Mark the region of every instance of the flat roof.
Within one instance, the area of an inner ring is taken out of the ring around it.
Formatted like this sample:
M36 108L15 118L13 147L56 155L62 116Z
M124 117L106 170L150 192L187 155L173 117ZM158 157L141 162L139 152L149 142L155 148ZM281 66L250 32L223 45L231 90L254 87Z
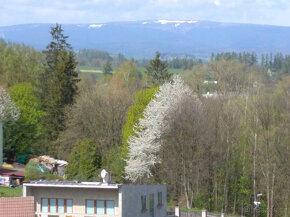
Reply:
M73 182L55 181L34 181L27 183L23 183L24 186L39 187L53 187L72 188L86 188L105 189L117 189L122 185L118 184L110 184L99 182Z

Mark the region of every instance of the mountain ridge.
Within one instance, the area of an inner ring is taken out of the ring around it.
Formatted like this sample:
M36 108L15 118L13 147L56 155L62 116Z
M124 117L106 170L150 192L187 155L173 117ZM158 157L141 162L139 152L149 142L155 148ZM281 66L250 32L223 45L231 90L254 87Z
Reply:
M208 58L212 52L255 52L258 54L267 53L275 53L280 52L284 54L290 54L290 27L282 26L251 24L228 23L200 20L163 20L119 21L119 22L76 24L61 24L64 30L64 34L69 36L69 41L75 50L86 48L102 50L112 53L122 53L128 56L152 56L157 50L162 53L173 54L189 54L201 58ZM0 37L7 41L22 43L32 46L37 49L44 49L51 39L49 34L50 28L56 24L49 24L36 23L34 24L22 24L10 26L4 26L0 27Z

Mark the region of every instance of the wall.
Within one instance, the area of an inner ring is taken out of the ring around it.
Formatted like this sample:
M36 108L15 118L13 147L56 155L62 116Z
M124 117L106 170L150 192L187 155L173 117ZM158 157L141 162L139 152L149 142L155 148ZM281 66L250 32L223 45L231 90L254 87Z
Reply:
M154 195L154 217L166 217L166 211L167 199L166 201L167 192L166 185L122 185L120 190L122 199L122 216L125 217L149 217L149 195L153 193ZM142 211L141 208L141 197L142 195L146 195L146 211ZM158 192L162 192L162 206L159 206L158 203L157 194Z
M104 189L82 188L71 188L49 187L38 187L24 186L23 195L33 195L35 198L35 206L36 214L42 214L41 217L46 217L47 215L41 212L41 198L56 198L73 199L73 215L67 214L67 216L71 216L77 217L90 216L107 217L107 215L90 215L86 214L86 203L85 205L87 199L100 200L114 200L115 206L115 217L121 217L121 212L119 208L118 189ZM60 213L60 217L66 216L66 215Z
M34 201L33 197L24 197L26 198L20 197L3 197L1 198L0 199L0 217L34 217Z

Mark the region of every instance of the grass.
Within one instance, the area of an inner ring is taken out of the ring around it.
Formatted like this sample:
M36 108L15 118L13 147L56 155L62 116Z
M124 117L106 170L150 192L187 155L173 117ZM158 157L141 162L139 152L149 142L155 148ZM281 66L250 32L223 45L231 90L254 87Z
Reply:
M85 78L94 82L95 82L104 78L104 74L100 72L97 72L89 71L90 70L102 71L102 67L83 66L82 66L77 66L78 70L84 70L80 72L80 75ZM169 68L168 71L172 74L181 74L185 72L185 70L181 69L175 69ZM146 71L146 68L144 67L138 67L138 70L144 75ZM117 69L115 66L113 69L113 71ZM89 70L87 71L85 70Z
M22 194L22 187L12 188L1 186L0 187L0 197L20 197Z
M84 66L77 66L78 69L83 70L101 70L101 72L103 68L101 67ZM187 70L181 69L177 69L169 68L168 70L170 73L177 74L181 73ZM139 70L144 73L145 73L146 69L145 67L138 67L138 71ZM113 72L116 68L117 67L113 67Z
M102 70L102 67L98 67L86 66L77 66L78 69L83 70Z

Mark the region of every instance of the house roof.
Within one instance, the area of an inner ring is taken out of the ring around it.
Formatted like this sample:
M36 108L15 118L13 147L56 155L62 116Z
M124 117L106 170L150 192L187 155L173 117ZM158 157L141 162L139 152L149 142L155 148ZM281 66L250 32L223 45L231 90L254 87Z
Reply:
M98 182L65 182L59 181L55 182L49 181L36 181L34 182L24 183L24 186L41 187L52 187L71 188L86 188L105 189L117 189L122 185L118 184L110 184Z
M0 175L3 176L18 176L23 177L25 176L23 171L14 170L2 169L0 167Z

